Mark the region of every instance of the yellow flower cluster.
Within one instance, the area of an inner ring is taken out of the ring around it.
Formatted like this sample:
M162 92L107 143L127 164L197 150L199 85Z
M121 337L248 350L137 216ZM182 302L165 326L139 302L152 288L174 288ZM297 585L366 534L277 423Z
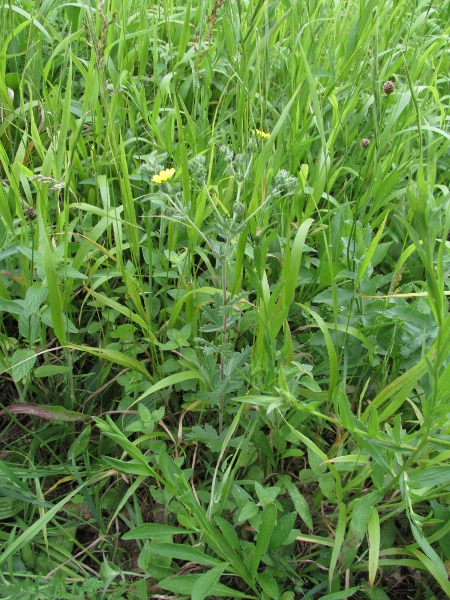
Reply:
M158 184L160 184L164 183L170 179L172 178L175 173L175 168L172 168L164 170L161 171L157 174L153 175L152 180L154 182Z
M260 138L265 140L269 138L270 136L270 134L260 130L256 129L252 129L251 131L252 133Z

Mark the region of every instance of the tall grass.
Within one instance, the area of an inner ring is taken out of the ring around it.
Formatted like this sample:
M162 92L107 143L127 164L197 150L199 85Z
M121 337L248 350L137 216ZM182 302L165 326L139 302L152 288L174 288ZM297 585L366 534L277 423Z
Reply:
M0 265L2 450L0 454L1 597L110 597L241 598L395 598L448 596L449 530L449 249L449 2L442 0L435 6L415 1L201 2L23 2L1 5L0 94Z

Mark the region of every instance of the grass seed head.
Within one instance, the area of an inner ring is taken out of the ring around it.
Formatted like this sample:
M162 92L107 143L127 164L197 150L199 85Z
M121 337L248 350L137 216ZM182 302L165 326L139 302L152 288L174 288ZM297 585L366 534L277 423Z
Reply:
M25 209L24 214L27 220L31 220L29 221L36 219L37 215L35 208L33 206L29 206Z
M391 94L395 91L395 84L393 81L389 80L384 83L382 88L384 93L389 96Z

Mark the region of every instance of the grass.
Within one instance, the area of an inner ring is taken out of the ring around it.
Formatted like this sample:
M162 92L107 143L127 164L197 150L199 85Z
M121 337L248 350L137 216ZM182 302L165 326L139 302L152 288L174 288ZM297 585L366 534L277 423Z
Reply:
M434 6L419 1L202 1L61 3L60 1L1 3L0 96L0 421L0 598L95 598L250 598L259 600L441 598L449 596L450 448L449 188L450 2L441 0Z

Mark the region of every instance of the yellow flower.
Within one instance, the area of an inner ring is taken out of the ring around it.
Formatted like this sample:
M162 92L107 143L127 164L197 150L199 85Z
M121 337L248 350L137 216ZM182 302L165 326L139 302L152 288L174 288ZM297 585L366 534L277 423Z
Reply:
M158 184L161 184L167 182L175 173L175 168L172 168L164 170L161 171L157 174L153 175L152 180L154 182Z
M269 138L270 136L270 134L260 130L256 129L252 129L251 132L256 135L260 138L265 140Z

